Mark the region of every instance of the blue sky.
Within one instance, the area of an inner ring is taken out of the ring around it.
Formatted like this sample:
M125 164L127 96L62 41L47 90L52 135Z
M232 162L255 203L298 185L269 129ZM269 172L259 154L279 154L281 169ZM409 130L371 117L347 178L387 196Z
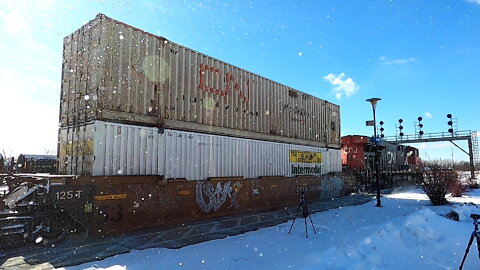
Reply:
M386 135L394 135L397 119L404 118L405 134L414 133L414 121L421 115L424 119L425 132L439 132L448 130L446 114L451 113L457 118L459 130L480 130L480 0L370 1L151 1L0 1L0 104L1 123L0 128L0 150L7 154L56 152L63 38L100 13L220 59L281 83L337 104L341 106L342 134L372 134L374 129L365 126L365 121L372 118L371 106L364 100L371 97L381 97L377 110L377 118L385 122ZM416 145L422 149L422 158L446 158L467 160L467 156L449 143L441 143ZM465 149L467 143L460 143Z

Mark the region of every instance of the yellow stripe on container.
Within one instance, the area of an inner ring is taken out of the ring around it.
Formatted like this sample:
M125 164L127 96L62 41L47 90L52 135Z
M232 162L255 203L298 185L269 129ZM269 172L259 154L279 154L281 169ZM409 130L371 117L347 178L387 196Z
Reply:
M94 199L97 200L111 200L124 199L128 198L128 195L126 194L113 194L109 195L102 195L94 196Z

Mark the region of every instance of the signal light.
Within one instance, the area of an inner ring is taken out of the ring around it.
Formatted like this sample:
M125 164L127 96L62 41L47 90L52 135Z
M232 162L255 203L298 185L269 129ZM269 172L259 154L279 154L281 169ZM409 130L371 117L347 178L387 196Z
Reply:
M404 133L402 132L403 128L402 123L403 123L403 119L399 119L398 122L399 122L399 126L398 126L400 133L399 131L399 136L402 137L404 136Z
M419 134L421 137L424 133L422 130L422 129L424 125L420 122L424 119L421 117L416 118L418 119Z
M451 119L446 123L451 127L448 130L448 132L452 134L452 136L454 131L453 126L453 121L452 114L447 114L447 118Z
M380 121L379 123L380 125L380 129L379 129L381 133L380 136L382 138L384 138L384 133L383 135L384 130L383 125L384 125L384 121Z

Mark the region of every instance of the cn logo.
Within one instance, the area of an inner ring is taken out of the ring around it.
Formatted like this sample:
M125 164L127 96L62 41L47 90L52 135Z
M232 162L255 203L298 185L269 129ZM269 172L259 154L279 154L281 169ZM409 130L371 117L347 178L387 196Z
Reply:
M223 74L218 68L211 67L207 65L200 64L199 73L199 83L198 88L206 92L209 92L221 96L226 96L235 91L239 96L243 102L248 102L250 94L250 83L248 79L244 84L243 82L243 87L241 87L241 81L237 81L233 74L227 72ZM218 87L212 86L208 84L210 83L216 84L212 82L218 82ZM211 78L210 80L206 81L205 77L206 78Z

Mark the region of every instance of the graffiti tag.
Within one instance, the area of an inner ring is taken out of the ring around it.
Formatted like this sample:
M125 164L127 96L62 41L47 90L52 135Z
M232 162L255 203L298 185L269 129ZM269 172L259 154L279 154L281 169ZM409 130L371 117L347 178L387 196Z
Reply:
M242 185L240 182L237 182L232 185L230 181L227 182L222 185L222 182L217 183L215 189L210 181L197 181L196 190L196 199L197 203L202 210L206 213L213 211L217 211L228 199L230 199L230 203L227 208L235 207L233 208L237 209L242 207L237 199L237 195Z
M297 193L306 192L312 192L321 191L321 186L319 185L312 185L308 186L298 186L296 187L296 191Z
M339 196L342 189L343 183L342 179L338 177L333 177L331 178L326 178L322 179L321 186L321 191L320 198L323 199L328 199L332 198L337 197Z

